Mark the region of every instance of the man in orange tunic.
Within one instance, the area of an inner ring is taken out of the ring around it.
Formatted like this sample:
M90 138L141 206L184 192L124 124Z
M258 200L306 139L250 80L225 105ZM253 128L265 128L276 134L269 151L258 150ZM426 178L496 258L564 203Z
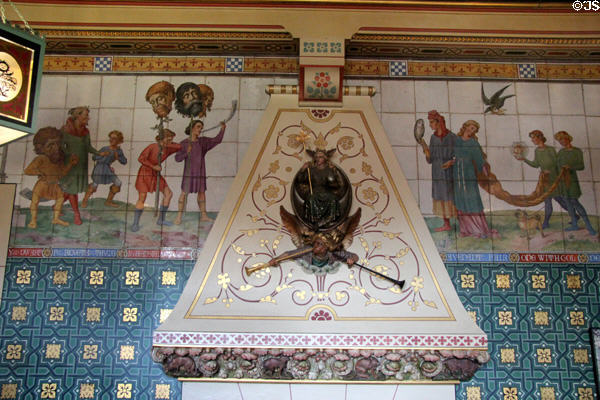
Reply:
M157 178L159 178L158 185L159 191L163 193L163 199L157 224L160 225L170 226L172 223L165 220L166 212L168 208L173 194L163 176L159 177L158 173L162 170L161 164L170 155L175 153L181 148L181 144L172 143L175 133L167 129L164 129L156 138L156 143L151 144L143 150L138 159L141 164L137 177L135 185L139 195L136 205L134 217L134 221L131 227L132 232L137 232L140 228L139 223L144 207L144 203L148 193L155 193L157 186Z

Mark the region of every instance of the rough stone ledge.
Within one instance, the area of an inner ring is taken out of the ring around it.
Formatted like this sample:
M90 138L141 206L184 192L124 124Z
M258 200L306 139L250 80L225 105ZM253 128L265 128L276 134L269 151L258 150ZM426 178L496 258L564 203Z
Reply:
M209 348L177 347L154 347L152 353L153 361L162 364L165 374L178 378L207 378L241 380L255 379L259 380L308 380L323 381L336 380L359 381L420 381L424 383L436 381L466 381L472 378L476 371L490 359L486 350L401 350L317 349Z

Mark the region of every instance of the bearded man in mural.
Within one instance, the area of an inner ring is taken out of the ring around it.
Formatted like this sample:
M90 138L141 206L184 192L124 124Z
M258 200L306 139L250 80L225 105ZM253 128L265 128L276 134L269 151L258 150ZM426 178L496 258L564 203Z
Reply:
M38 205L41 199L55 200L52 223L68 227L69 223L60 219L63 201L63 192L59 184L60 178L64 177L78 161L77 155L72 154L65 165L65 156L61 146L63 133L57 129L52 127L47 127L39 130L35 135L33 139L34 150L37 156L25 169L24 174L29 175L38 176L38 180L33 189L30 207L31 219L28 227L33 229L37 228Z
M172 105L175 98L175 91L174 86L170 83L163 80L152 85L148 90L145 97L146 101L151 104L153 112L157 115L158 118L163 119L167 118L172 109Z
M81 226L82 222L78 206L78 193L86 192L88 185L88 154L106 157L112 153L108 151L100 152L91 145L90 137L90 133L87 126L89 121L89 107L80 106L80 107L71 108L68 113L69 115L65 124L61 129L63 133L63 149L65 153L65 157L70 160L72 155L76 155L78 162L60 179L60 186L64 193L64 199L69 201L74 213L74 223Z
M194 118L195 117L199 117L206 114L206 109L205 102L199 87L195 83L189 82L185 82L178 87L176 93L175 107L178 113L186 117Z

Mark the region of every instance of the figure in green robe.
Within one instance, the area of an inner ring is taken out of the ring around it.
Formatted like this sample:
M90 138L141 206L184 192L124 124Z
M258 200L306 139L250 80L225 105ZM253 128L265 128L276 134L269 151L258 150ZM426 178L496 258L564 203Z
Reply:
M582 204L578 200L582 193L576 172L584 169L583 153L579 148L572 146L572 136L565 131L559 131L553 136L560 143L563 148L559 151L557 157L558 167L568 169L566 181L567 182L565 196L569 209L569 213L571 220L565 231L574 231L579 229L577 225L577 214L582 218L590 235L595 236L597 232L592 225L585 209Z
M535 130L529 133L529 136L536 147L534 157L532 161L522 158L520 159L532 167L536 168L540 168L542 172L547 174L548 178L543 191L547 191L559 175L559 170L557 160L557 154L554 148L546 145L546 139L543 133L539 130ZM552 200L555 200L568 212L568 205L564 196L566 188L564 182L561 181L553 192L544 200L545 204L545 214L542 228L545 229L549 227L549 221L553 212Z

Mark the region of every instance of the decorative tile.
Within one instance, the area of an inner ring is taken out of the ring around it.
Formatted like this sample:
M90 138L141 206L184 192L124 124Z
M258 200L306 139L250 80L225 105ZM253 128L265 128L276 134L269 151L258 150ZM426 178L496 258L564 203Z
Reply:
M524 79L537 78L536 68L536 64L518 64L518 77Z
M243 72L244 70L244 58L242 57L227 57L226 59L225 72L230 73Z
M94 57L94 72L111 72L112 70L112 66L113 58L111 57Z
M406 61L390 61L389 64L389 77L407 76L408 74L408 62Z

